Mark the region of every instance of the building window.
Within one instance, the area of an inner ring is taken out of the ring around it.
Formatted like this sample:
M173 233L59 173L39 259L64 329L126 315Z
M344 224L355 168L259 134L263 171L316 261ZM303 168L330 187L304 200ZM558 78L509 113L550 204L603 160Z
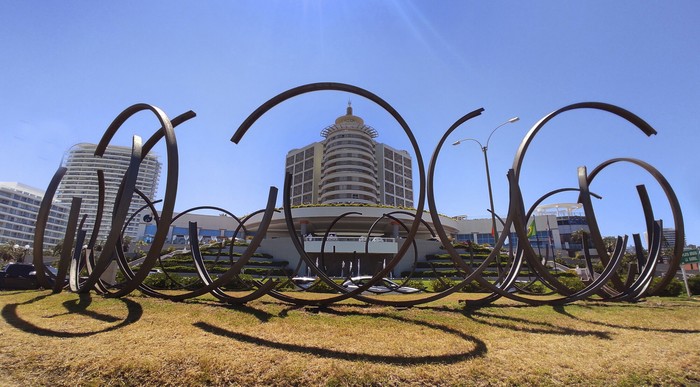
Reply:
M394 188L393 184L386 182L385 185L385 192L393 194L394 192Z
M393 206L395 202L393 196L386 194L385 197L385 204L388 205Z

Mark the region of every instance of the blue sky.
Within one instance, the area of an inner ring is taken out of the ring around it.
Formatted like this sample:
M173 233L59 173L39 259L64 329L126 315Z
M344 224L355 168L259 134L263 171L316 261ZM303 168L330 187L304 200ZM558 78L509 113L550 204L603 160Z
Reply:
M700 83L700 3L693 1L594 1L566 2L544 1L244 1L168 2L0 1L0 101L0 129L4 162L0 164L0 179L45 188L66 150L77 142L96 142L114 117L131 104L145 102L160 107L172 118L192 108L199 116L177 129L181 172L176 210L202 205L217 205L241 215L263 207L269 185L282 186L285 152L320 139L319 132L343 112L350 98L356 113L381 133L377 140L407 150L410 143L389 115L362 98L335 91L304 95L279 106L258 121L238 146L228 141L238 126L257 106L286 89L312 82L342 82L368 89L392 104L413 129L426 163L443 132L463 114L483 106L485 113L456 130L449 143L466 136L485 140L492 129L514 115L521 121L501 128L492 136L489 152L496 209L503 214L508 206L505 174L526 131L545 114L571 103L587 101L607 102L628 109L649 122L660 134L648 138L620 118L594 111L569 112L547 124L529 149L521 176L526 205L552 189L577 186L576 167L584 165L591 169L610 157L642 158L659 169L672 184L684 211L688 243L700 243L700 180L698 174ZM658 218L672 222L662 191L645 172L628 164L609 168L593 182L591 189L605 197L594 204L605 236L643 232L643 220L634 185L646 183ZM488 203L482 153L473 142L443 149L437 168L436 197L440 213L486 218ZM132 134L147 138L158 125L154 118L143 113L127 123L115 139L116 144L129 145ZM574 202L575 195L562 195L548 202ZM166 163L163 146L156 149Z

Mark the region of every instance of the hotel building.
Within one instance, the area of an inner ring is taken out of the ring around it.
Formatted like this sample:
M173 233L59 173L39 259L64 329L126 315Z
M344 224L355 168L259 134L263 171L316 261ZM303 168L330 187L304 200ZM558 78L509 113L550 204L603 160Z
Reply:
M131 147L109 146L102 157L96 157L94 153L96 148L95 144L82 143L72 146L64 157L63 165L68 169L61 182L56 196L57 200L69 204L74 196L82 198L81 213L88 215L83 227L87 232L89 237L94 225L98 207L98 190L97 170L103 170L105 178L105 200L104 213L100 228L100 235L106 236L111 227L112 212L119 187L130 161L131 153ZM138 189L151 199L155 197L161 169L161 164L156 155L150 153L141 164L136 185ZM136 239L141 218L135 218L126 228L124 235ZM134 213L146 203L135 194L130 205L129 214Z
M292 174L291 205L312 204L345 203L376 204L403 207L413 207L412 159L406 150L398 150L374 140L379 134L375 129L365 124L363 118L353 115L352 106L348 104L346 115L337 118L334 124L325 128L320 133L324 140L288 152L286 159L286 171Z
M44 191L16 182L0 182L0 243L13 243L23 247L29 246L33 248L36 218L44 195ZM45 231L43 249L50 249L62 242L65 233L69 211L67 206L54 202L51 207Z

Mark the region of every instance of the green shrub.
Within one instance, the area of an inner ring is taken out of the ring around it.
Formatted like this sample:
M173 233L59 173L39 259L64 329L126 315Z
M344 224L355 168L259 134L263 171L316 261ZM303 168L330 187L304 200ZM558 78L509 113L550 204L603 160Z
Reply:
M546 293L550 290L549 289L539 281L535 281L524 289L525 290L532 293L538 294L542 294Z
M307 292L320 293L336 293L336 291L327 284L325 282L318 280L318 282L313 284L312 286L308 288Z
M579 277L575 276L576 277L568 276L561 276L557 278L557 279L568 288L575 292L584 289L586 285L583 282Z
M441 292L446 290L456 285L458 283L457 282L449 278L443 278L442 281L436 278L430 281L430 285L431 289L435 292Z
M477 281L473 281L463 287L461 291L464 292L480 292L484 291L484 289Z
M664 288L659 291L656 295L660 296L669 297L675 297L679 296L684 289L684 285L683 285L682 281L675 278L673 278L669 284ZM650 288L654 288L661 280L661 277L655 277L652 281Z
M296 289L296 288L292 281L287 278L282 278L280 282L275 288L275 290L280 291L291 291Z
M173 246L171 246L161 251L160 254L161 256L164 255L168 254L176 250L175 249Z
M424 281L412 279L406 282L405 286L421 290L423 290L423 291L427 289L427 287L424 282ZM404 281L401 280L396 280L397 283L400 284Z
M561 277L578 277L578 276L575 271L571 270L569 271L564 271L566 272L559 271L550 273L554 276L557 277L561 280Z
M695 276L688 278L687 283L688 281L688 286L691 293L691 294L700 295L700 275L695 275Z
M239 274L238 276L233 278L230 282L222 286L222 289L227 290L245 290L249 288L253 278L249 275L245 274Z
M143 282L143 284L156 289L179 289L183 287L189 289L194 289L203 286L203 285L198 276L182 276L175 274L158 273L147 276Z
M244 268L243 273L252 275L267 276L286 276L291 274L291 270L287 269L259 268Z

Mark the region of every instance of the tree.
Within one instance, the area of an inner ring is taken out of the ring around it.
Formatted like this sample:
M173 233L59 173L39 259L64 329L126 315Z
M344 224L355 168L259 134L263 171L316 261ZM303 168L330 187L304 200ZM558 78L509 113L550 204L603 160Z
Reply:
M609 253L613 252L616 244L617 242L617 238L612 236L607 236L602 238L606 249Z
M61 255L63 247L63 241L59 241L52 249L52 256L57 257Z
M8 241L0 246L0 257L5 261L13 260L17 262L23 262L25 255L29 252L28 245L24 246L19 246L16 242L12 241Z
M574 243L579 244L583 243L584 236L586 235L586 231L584 229L580 229L571 233L570 238L571 242Z
M14 252L14 247L15 243L11 241L7 241L7 242L0 245L0 258L4 261L14 260L15 259Z
M132 241L132 237L130 236L124 236L122 240L122 247L124 252L128 252L129 251L129 247Z

